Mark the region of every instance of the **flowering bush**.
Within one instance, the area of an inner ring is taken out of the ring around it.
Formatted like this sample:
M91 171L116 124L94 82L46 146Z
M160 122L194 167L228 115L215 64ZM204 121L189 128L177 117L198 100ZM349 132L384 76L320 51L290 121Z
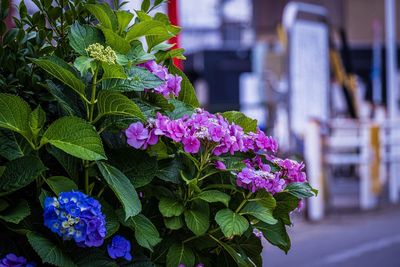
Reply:
M194 90L187 77L172 63L174 58L184 59L183 51L165 42L180 32L180 28L170 24L167 16L161 13L148 14L164 2L144 0L141 9L132 13L92 0L83 1L61 0L52 1L37 0L37 13L28 15L23 0L19 6L20 19L14 19L16 27L7 31L2 23L0 28L2 48L0 52L0 220L0 266L76 266L261 266L262 237L287 252L291 244L285 228L291 226L290 213L302 203L302 199L313 196L316 192L307 182L303 164L292 160L279 158L277 142L257 128L257 122L236 111L212 114L200 108ZM7 13L7 1L2 1L0 16L5 17Z

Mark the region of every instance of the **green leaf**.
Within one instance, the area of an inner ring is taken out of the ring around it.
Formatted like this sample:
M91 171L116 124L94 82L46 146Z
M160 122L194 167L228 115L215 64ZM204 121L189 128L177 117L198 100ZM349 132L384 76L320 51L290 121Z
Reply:
M44 134L41 141L41 145L49 143L69 154L85 160L98 160L105 159L106 157L100 137L91 124L82 119L71 116L64 117L57 120L51 124Z
M112 10L108 4L104 3L97 3L95 4L86 4L85 6L88 11L93 15L96 17L96 18L101 24L103 26L114 31L116 31L118 27L118 23L117 18Z
M209 207L207 203L203 201L196 200L194 201L193 201L190 209L186 210L185 209L184 215L186 224L191 231L196 235L199 236L205 234L209 227L209 218L210 214Z
M290 214L292 211L298 207L299 199L296 197L292 195L285 192L281 192L274 195L274 197L276 200L276 207L274 211L274 217L281 220L287 225L291 225Z
M119 93L105 90L100 92L98 96L98 103L97 103L99 111L99 116L119 115L120 116L136 117L142 120L145 120L145 118L138 106L134 102L124 95Z
M228 111L221 114L224 118L226 118L229 122L234 123L237 125L241 126L246 133L249 132L255 132L257 127L257 120L252 119L246 116L242 113L237 111Z
M180 160L176 159L171 160L164 160L159 162L159 168L156 174L156 175L159 179L177 184L181 183L180 172L183 168L183 164Z
M100 44L104 43L104 38L100 31L96 28L92 26L88 25L81 25L76 22L71 26L68 37L70 46L78 53L81 55L87 55L86 48L90 45L96 43L100 43Z
M154 35L146 36L146 41L150 51L154 47L161 43L170 39L174 36L176 36L181 30L181 28L173 25L167 24L165 24L166 30L167 31L163 34ZM159 14L161 13L156 13Z
M150 50L155 46L165 41L170 39L172 37L177 35L180 31L180 27L175 26L171 24L167 15L162 13L156 13L153 20L161 22L165 27L166 28L166 32L162 34L147 36L146 37L146 41Z
M47 196L48 197L52 197L53 195L48 191L42 188L40 191L41 191L39 197L38 197L40 204L43 209L44 206L44 202Z
M166 42L162 42L164 43L161 43L153 47L152 48L151 50L152 52L165 51L169 50L175 46L177 44L171 44Z
M277 223L277 221L273 216L273 210L265 207L257 202L248 202L243 208L240 213L241 214L245 214L250 215L266 223L273 224Z
M261 205L267 208L272 210L275 209L276 205L276 201L273 196L269 193L265 191L258 191L255 197L249 200L250 201L255 201Z
M80 267L92 267L96 266L100 267L119 267L120 265L115 260L111 258L107 255L102 250L98 249L89 249L87 248L83 250L82 248L77 247L74 251L70 252L73 257L74 262Z
M137 64L142 63L149 60L155 60L155 56L153 54L147 53L144 50L142 44L139 40L135 40L131 42L131 47L129 51L126 56L127 56L128 60L133 64Z
M165 198L164 197L160 199L159 205L159 209L162 215L166 217L170 217L177 216L181 215L183 213L184 209L183 203L176 199L173 199Z
M150 6L150 0L143 0L141 6L141 10L145 12L147 12L149 10Z
M29 124L31 131L35 134L37 134L44 125L44 124L46 120L46 115L43 109L39 105L35 110L30 113L29 120Z
M48 148L47 146L47 151L58 161L65 170L69 176L75 180L77 180L79 176L79 175L81 160L72 156L53 146L49 146Z
M45 180L46 182L49 186L52 191L57 195L58 195L63 192L66 192L74 190L78 190L78 188L76 184L70 179L66 177L62 176L53 176L49 178L48 178Z
M246 218L237 213L236 213L229 209L222 209L216 213L215 218L216 221L220 227L225 236L229 238L234 236L236 235L240 236L241 235L248 229L249 225L249 223Z
M103 200L100 200L100 202L102 206L102 211L106 218L106 238L108 238L114 235L119 229L120 225L117 214L116 213L114 209L110 204Z
M149 92L147 92L148 100L151 104L162 109L163 110L167 111L171 111L175 108L174 107L163 95L155 93Z
M46 80L46 88L49 92L52 95L59 105L62 114L69 115L79 116L82 117L81 106L83 107L81 100L76 94L67 90L63 87L59 85L57 85L53 82L50 80Z
M78 77L72 67L65 62L61 59L54 56L49 56L36 59L32 59L33 62L54 77L59 80L63 83L68 86L84 99L85 95L85 84Z
M15 205L14 205L10 208L4 212L2 211L0 215L0 219L4 220L4 221L16 224L20 223L23 219L30 215L30 209L27 201L23 199L22 199Z
M182 77L181 88L181 90L177 99L195 108L199 107L199 103L194 89L193 86L185 74L179 69L170 61L168 68L170 73L178 75Z
M286 231L285 225L281 221L277 221L279 222L273 225L262 222L256 223L255 227L262 232L264 237L273 245L278 247L287 253L289 250L291 246L291 242L289 237Z
M164 83L162 80L155 75L151 73L147 70L142 68L136 67L132 67L129 71L127 79L114 79L106 80L102 82L102 88L105 90L124 92L137 91L144 91L144 89L151 89L156 87Z
M204 191L200 193L197 197L201 199L211 203L216 202L220 202L224 204L224 205L228 207L230 199L230 196L227 194L217 190L207 190L209 191Z
M154 3L154 5L155 7L160 5L161 4L167 0L155 0Z
M32 148L30 144L19 134L8 130L0 130L0 156L1 156L11 161L18 158L31 153L33 149Z
M158 169L158 163L156 157L151 157L143 151L137 150L130 148L122 149L118 151L120 153L113 153L111 157L111 161L128 177L136 189L137 188L142 187L148 184L152 181L156 174Z
M177 48L179 49L174 49L166 51L160 51L156 53L157 61L160 62L170 59L174 59L175 58L183 60L186 60L186 58L183 54L185 50L182 48ZM154 48L153 49L154 51Z
M162 163L163 168L165 168L165 162L167 161L163 161L163 160L172 158L169 156L168 152L168 148L166 144L161 140L159 140L158 143L152 146L151 146L147 149L147 153L151 156L156 157L159 161L160 159L159 163ZM178 177L172 177L170 178L174 180L170 182L180 183L179 177L179 173L178 172ZM157 171L156 176L161 179L169 179L166 177L161 178L157 176L159 168L160 170L161 168L159 167Z
M139 21L151 21L153 19L151 15L150 17L149 13L148 15L147 12L144 12L140 10L135 10L138 20Z
M108 45L115 51L122 54L126 54L130 49L131 48L129 42L119 35L112 30L104 27L100 27L104 35L106 40L106 44Z
M195 261L195 257L193 252L192 249L188 247L183 244L173 244L169 249L167 255L167 262L166 266L169 267L175 267L179 265L179 264L183 264L187 267L191 267L194 265Z
M108 164L103 162L97 161L97 165L102 175L111 189L112 189L115 194L120 201L124 208L125 214L125 220L129 218L138 214L141 210L141 203L139 199L136 191L134 187L127 177L119 170L112 166Z
M117 212L120 219L123 224L127 227L131 228L135 233L135 237L139 245L153 251L153 247L158 244L161 240L158 232L156 228L153 224L148 218L141 214L131 217L125 221L124 219L123 212L120 210Z
M15 191L28 185L36 179L41 173L47 169L43 164L39 158L32 156L23 156L25 157L18 158L6 164L6 168L3 174L0 178L0 196L8 194Z
M249 266L238 252L231 246L226 243L221 241L213 236L209 236L220 245L232 258L236 263L237 263L238 267L249 267Z
M63 267L77 267L72 260L62 249L52 242L41 235L30 231L27 235L28 241L37 254L41 257L43 263L47 263L52 264L56 266Z
M2 199L0 199L0 212L5 210L6 209L10 206L8 202L6 200ZM1 166L0 169L3 167L5 170L5 167L3 166ZM2 174L0 170L0 172L0 177Z
M15 132L19 133L25 137L25 138L30 139L31 133L29 126L29 118L31 111L29 105L23 100L20 97L9 94L4 94L0 93L0 128L5 128Z
M253 234L251 234L250 237L243 236L238 242L237 247L239 251L243 251L247 257L247 262L251 262L251 266L259 266L261 267L263 262L262 257L263 244L262 243L260 239Z
M173 217L164 217L164 223L167 228L173 230L177 230L183 227L183 221L181 216L175 216Z
M125 38L128 42L130 42L138 38L143 36L158 35L163 35L167 34L169 35L167 30L164 24L158 21L150 20L148 21L144 21L134 24L128 31Z
M116 64L108 64L103 62L102 65L102 66L104 73L103 72L102 80L111 79L126 79L127 77L127 75L125 74L123 66Z
M123 10L116 10L115 13L117 17L118 25L118 32L121 33L124 31L131 21L134 15L131 13L127 11Z
M96 64L95 59L92 58L87 56L80 56L74 60L74 67L80 72L82 76L86 75L86 74L90 69L94 70L96 68Z
M145 89L152 89L157 87L163 84L165 82L164 81L144 68L134 67L129 70L128 76L128 80L131 87L137 89L134 91L142 91Z
M167 112L168 117L172 119L177 119L181 118L185 115L192 115L194 112L194 108L191 106L181 101L174 99L169 99L169 103L173 104L175 108L174 109L172 112Z
M285 191L294 196L301 199L302 198L307 198L312 197L315 195L316 197L316 194L312 187L308 183L294 182L296 183L291 183L286 186Z

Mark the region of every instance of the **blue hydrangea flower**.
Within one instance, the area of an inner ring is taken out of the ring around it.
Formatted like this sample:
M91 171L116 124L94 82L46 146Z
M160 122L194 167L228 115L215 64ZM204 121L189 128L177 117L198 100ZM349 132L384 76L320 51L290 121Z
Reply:
M54 197L46 197L44 205L44 224L53 232L64 238L66 240L74 240L78 246L85 247L98 247L102 245L106 234L105 221L105 217L102 212L100 203L96 200L78 191L73 191L71 192L64 192L60 194L58 198Z
M131 246L130 241L119 235L115 235L112 240L111 243L108 244L107 249L109 256L113 259L120 258L124 258L128 261L132 261L132 257L130 252L131 250Z
M36 267L36 264L34 263L28 263L26 259L27 258L21 257L23 256L19 257L12 253L8 253L4 258L0 259L0 267Z

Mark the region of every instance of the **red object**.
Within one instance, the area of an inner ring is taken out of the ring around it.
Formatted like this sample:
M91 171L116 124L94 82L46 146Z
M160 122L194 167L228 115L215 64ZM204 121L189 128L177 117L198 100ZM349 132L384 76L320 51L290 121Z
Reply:
M178 0L169 0L168 3L167 10L170 21L173 25L178 26L179 26L179 17ZM180 46L179 33L178 35L174 37L169 40L169 43L174 44L176 44L174 48L179 48ZM181 60L174 58L173 61L174 65L178 67L178 68L182 70L183 68L183 63Z

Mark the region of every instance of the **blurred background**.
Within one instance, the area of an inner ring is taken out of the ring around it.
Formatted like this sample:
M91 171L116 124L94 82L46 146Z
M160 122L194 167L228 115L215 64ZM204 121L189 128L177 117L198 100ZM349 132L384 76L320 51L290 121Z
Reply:
M281 153L292 156L306 162L308 178L313 187L319 189L319 195L308 202L302 210L293 214L295 227L290 230L292 238L292 249L287 256L277 249L266 244L264 251L265 267L291 266L302 267L364 266L400 267L400 211L399 200L400 178L400 145L398 45L400 38L400 2L395 0L307 0L300 1L274 0L170 0L160 9L169 15L172 22L183 27L182 33L173 42L186 50L187 61L176 63L186 72L193 83L202 106L213 112L232 110L240 110L249 116L257 119L261 128L278 139ZM125 5L125 9L139 9L141 1L131 0ZM18 5L19 0L12 3Z

